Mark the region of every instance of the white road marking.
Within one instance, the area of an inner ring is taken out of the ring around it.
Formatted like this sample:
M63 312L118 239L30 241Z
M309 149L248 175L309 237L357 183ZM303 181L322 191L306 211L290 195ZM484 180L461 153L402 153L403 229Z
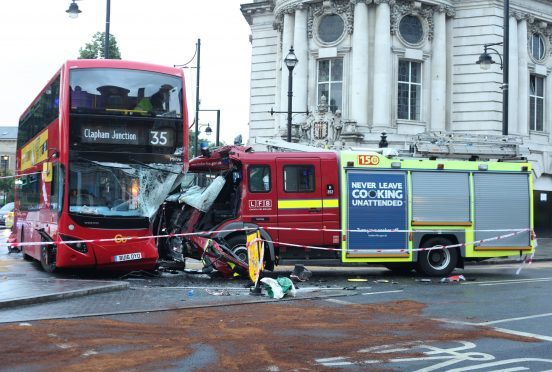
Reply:
M477 281L471 282L462 282L461 285L477 285L481 286L484 285L499 284L524 283L528 282L529 283L539 281L552 281L552 277L546 277L542 278L535 278L521 279L501 280L493 281L475 282Z
M516 281L505 283L488 283L478 284L481 286L494 286L499 285L518 284L523 284L541 282L548 282L552 281L552 279L536 279L534 280L520 281Z
M552 360L548 359L534 358L513 358L511 359L491 362L479 364L474 366L463 367L455 369L448 370L448 372L460 372L480 369L484 369L502 365L527 362L531 362L538 363L536 362L548 363L552 363ZM498 371L498 369L493 368L492 371Z
M404 291L402 290L394 290L390 291L386 291L376 292L372 292L362 293L362 295L371 295L380 294L395 293L399 293Z
M538 314L529 316L512 318L503 319L478 323L476 324L480 325L486 325L502 323L520 320L535 319L535 318L548 317L552 316L552 313L545 313L541 314Z
M394 344L387 344L375 346L358 350L359 353L388 353L389 348L395 348L405 346L402 350L410 350L413 346L427 342L428 342L428 340L424 341L419 340L415 341L401 342Z
M347 357L334 357L330 358L327 358L315 359L316 362L329 367L341 366L352 365L353 363L346 360L346 359L350 359Z
M525 371L530 369L526 367L513 367L515 368L510 368L498 370L493 370L493 372L508 372Z
M533 338L538 339L543 341L547 341L552 342L552 337L548 336L541 335L533 333L517 331L507 329L503 328L493 327L491 328L497 331L505 333L515 335Z
M340 361L345 359L349 359L346 357L332 357L328 358L324 358L316 359L315 358L316 362L324 363L322 362L331 362Z
M552 337L533 333L517 331L504 328L494 327L489 327L498 332L521 336L538 339L539 340L552 342ZM484 322L478 323L459 321L449 319L437 318L431 318L434 320L452 324L466 325L473 326L486 326L492 322ZM506 321L510 319L506 319L502 321ZM499 321L493 321L496 322L501 322Z
M331 299L326 299L325 301L334 303L339 304L348 305L355 304L352 302L336 299L330 298Z

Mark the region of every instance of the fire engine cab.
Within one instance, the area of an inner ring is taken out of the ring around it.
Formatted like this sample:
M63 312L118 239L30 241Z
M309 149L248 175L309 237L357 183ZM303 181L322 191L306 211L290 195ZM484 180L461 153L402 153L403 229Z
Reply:
M255 152L249 147L225 146L190 161L189 172L182 183L180 192L172 196L164 206L163 231L178 232L186 223L186 208L183 195L209 192L211 182L222 177L225 181L195 226L195 231L213 231L214 236L225 241L228 248L245 261L247 257L246 238L243 227L259 227L265 244L265 264L269 269L279 263L341 264L354 263L369 263L383 265L395 271L417 271L425 275L442 276L463 265L465 261L533 252L532 183L530 163L524 162L481 161L434 159L395 156L388 153L367 151ZM181 240L168 239L160 249L171 255L191 256L190 248Z

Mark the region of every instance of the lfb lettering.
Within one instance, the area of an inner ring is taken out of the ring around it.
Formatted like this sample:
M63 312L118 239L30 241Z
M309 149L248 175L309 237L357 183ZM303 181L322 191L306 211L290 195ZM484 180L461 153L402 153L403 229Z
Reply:
M270 200L250 200L249 203L249 207L252 208L271 208L272 206L272 201Z

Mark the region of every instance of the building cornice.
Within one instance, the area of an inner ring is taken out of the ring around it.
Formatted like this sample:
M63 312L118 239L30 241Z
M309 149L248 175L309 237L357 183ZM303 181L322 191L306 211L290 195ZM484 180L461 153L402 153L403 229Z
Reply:
M257 14L271 12L274 10L274 0L267 0L253 3L241 4L240 9L244 17L250 26L252 24L252 15Z

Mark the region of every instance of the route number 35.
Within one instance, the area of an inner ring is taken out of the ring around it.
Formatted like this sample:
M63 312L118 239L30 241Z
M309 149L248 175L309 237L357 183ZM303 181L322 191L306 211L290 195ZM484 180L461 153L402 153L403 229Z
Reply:
M150 143L151 145L155 145L166 146L168 143L168 132L164 131L150 131Z

